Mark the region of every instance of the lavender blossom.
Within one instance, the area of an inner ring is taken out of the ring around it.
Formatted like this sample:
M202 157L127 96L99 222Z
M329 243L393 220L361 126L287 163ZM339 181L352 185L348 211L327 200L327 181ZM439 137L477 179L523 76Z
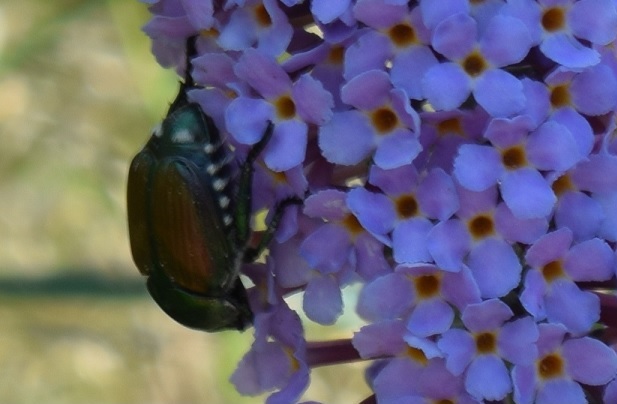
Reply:
M241 395L269 394L266 403L314 402L305 393L314 367L350 361L366 361L366 380L373 393L364 403L396 404L473 403L557 404L614 403L617 398L617 2L610 0L407 1L397 0L157 0L146 1L153 17L144 27L157 61L184 76L187 37L196 37L197 53L189 63L196 86L188 94L212 119L239 162L271 122L273 135L254 165L253 213L266 211L268 223L279 203L293 196L304 202L286 209L265 256L241 268L254 284L248 291L254 322L254 342L230 379ZM355 310L362 320L344 340L307 340L301 318L327 326L336 326L346 311ZM343 307L343 289L352 284L362 285L354 307ZM302 293L302 314L290 309L287 297Z

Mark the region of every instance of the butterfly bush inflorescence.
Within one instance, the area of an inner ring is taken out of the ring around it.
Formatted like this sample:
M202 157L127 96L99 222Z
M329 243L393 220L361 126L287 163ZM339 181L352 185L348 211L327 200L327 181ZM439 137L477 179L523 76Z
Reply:
M213 120L240 161L271 121L275 128L254 170L253 210L269 210L289 196L303 197L304 205L288 207L264 262L245 265L244 272L256 285L248 291L254 315L254 342L230 379L240 393L249 395L271 392L267 403L297 403L310 382L311 367L352 360L367 360L366 377L377 403L476 403L499 401L519 404L617 402L617 280L617 125L617 2L610 0L411 1L391 0L149 0L152 18L143 29L151 37L153 53L162 66L175 68L183 77L187 37L197 36L192 75L198 87L188 93ZM365 323L347 340L307 342L299 315L288 306L285 296L302 291L305 317L322 325L333 325L343 312L342 288L359 282L362 286L355 309Z

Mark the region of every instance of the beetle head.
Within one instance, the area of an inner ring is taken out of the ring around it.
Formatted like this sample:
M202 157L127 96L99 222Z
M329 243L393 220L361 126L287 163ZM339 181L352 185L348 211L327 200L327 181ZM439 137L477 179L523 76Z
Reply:
M160 157L163 155L182 153L183 150L204 152L203 148L207 145L216 145L220 144L220 135L211 118L204 114L198 104L193 103L189 103L177 109L167 116L158 127L153 130L152 136L149 141L147 147Z

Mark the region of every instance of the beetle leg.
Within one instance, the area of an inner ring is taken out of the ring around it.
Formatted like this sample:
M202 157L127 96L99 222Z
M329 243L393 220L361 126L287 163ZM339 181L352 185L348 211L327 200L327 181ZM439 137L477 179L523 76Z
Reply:
M235 235L237 247L244 247L248 241L251 231L250 227L252 203L252 182L254 170L253 165L259 155L263 150L270 139L271 138L274 126L271 121L268 125L263 135L261 140L254 145L249 152L241 168L237 184L237 193L235 199L236 202L234 215L235 229L236 233Z
M258 257L268 246L272 240L284 213L286 208L291 205L301 205L304 201L296 196L290 197L283 200L276 205L273 215L257 246L246 249L242 260L247 263L255 261Z

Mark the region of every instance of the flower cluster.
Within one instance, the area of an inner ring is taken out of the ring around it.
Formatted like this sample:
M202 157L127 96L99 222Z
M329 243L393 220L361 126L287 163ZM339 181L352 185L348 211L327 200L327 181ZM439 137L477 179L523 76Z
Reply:
M617 402L617 252L617 3L612 0L419 0L149 0L152 17L143 30L153 39L153 52L161 65L185 72L186 38L196 36L197 54L189 67L198 87L188 93L216 123L240 161L271 121L274 131L255 168L253 209L272 211L278 202L295 195L305 202L286 209L264 262L249 264L242 270L256 285L249 290L256 340L231 378L238 391L248 395L272 391L267 403L298 403L310 380L310 368L353 360L367 360L366 378L375 395L365 401L383 404L513 402L517 404ZM343 311L341 290L354 282L363 284L355 309L366 323L345 341L306 341L300 316L286 304L286 295L303 292L303 315L322 325L334 325Z

